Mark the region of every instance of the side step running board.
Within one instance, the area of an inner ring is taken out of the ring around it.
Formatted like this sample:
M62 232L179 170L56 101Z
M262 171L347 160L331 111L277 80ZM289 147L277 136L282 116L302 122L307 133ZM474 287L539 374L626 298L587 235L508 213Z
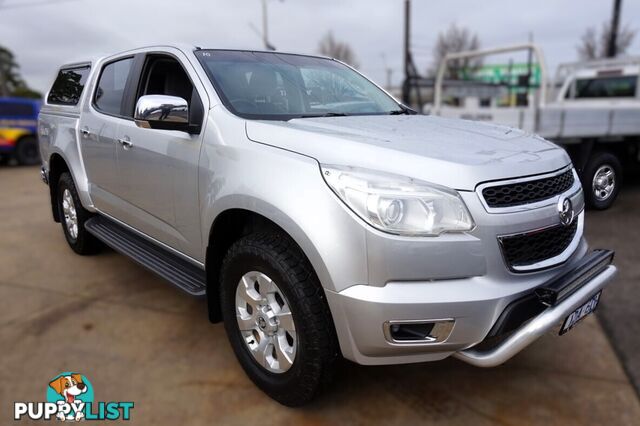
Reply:
M113 249L129 257L135 261L188 293L192 295L204 295L206 291L206 278L205 271L200 268L157 245L119 224L102 216L95 216L85 223L86 230Z

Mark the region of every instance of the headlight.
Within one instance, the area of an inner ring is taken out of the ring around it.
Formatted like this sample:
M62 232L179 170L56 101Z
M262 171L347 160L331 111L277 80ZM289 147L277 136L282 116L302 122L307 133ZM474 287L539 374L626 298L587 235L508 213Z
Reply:
M457 192L447 188L414 180L406 177L353 168L330 166L321 166L324 179L336 194L361 218L376 228L393 234L417 236L436 236L444 232L460 232L472 230L474 225L471 215Z

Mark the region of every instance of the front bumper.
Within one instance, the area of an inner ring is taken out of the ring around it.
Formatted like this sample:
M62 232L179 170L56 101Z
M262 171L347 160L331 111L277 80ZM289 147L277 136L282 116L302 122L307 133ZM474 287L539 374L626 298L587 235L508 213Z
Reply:
M343 356L358 363L368 365L408 363L439 360L452 355L470 364L489 367L503 363L550 329L584 302L587 298L606 286L616 274L615 266L607 264L595 273L585 278L568 293L529 321L521 325L497 346L483 351L473 348L484 341L505 310L511 303L553 283L558 281L558 271L549 275L535 286L525 282L514 282L509 285L483 277L477 277L426 282L392 282L382 287L356 285L339 292L327 292L327 297L336 322L342 325L338 330ZM423 341L398 342L389 338L388 324L411 322L432 322L446 325L453 320L453 327L448 327L449 335ZM564 280L570 284L578 279L576 271L585 263L586 244L582 243L577 255L563 270L562 277L570 277L573 272L576 279Z
M472 348L455 353L454 357L478 367L492 367L502 364L547 332L556 326L584 303L592 296L605 287L615 275L617 271L616 267L610 264L613 256L613 252L595 251L584 259L583 266L572 270L559 280L555 280L550 286L541 286L536 293L541 302L551 305L512 332L505 340L490 349L484 350Z

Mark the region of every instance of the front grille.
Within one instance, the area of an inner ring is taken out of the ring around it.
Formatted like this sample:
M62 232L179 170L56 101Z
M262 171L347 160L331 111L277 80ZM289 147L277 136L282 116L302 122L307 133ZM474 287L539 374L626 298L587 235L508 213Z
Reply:
M482 194L488 206L494 208L509 207L541 201L562 193L571 188L574 182L573 171L570 169L565 172L556 176L541 179L502 185L488 187L483 189Z
M534 264L557 256L564 252L569 246L573 239L577 230L578 222L577 217L572 224L567 227L560 225L538 231L499 238L500 243L505 260L510 268L522 267Z

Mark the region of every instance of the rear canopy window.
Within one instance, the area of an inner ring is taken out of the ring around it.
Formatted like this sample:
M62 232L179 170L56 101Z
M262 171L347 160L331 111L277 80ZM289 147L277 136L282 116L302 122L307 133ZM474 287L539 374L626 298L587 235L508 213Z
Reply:
M47 98L47 102L51 104L70 105L77 105L81 95L89 73L90 67L86 66L85 67L69 68L60 70Z
M2 102L0 105L0 117L10 117L29 118L33 118L36 113L33 105L29 103L7 102Z
M601 77L576 80L575 94L575 98L595 98L618 97L634 97L636 94L636 89L638 76L617 76L615 77Z

